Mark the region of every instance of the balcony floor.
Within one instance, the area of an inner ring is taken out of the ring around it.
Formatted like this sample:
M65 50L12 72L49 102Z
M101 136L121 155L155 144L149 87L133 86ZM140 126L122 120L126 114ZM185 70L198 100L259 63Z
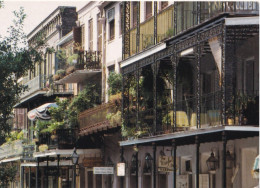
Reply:
M226 132L228 137L228 139L238 139L255 136L259 136L259 127L247 126L217 126L219 127L214 127L202 129L179 132L178 132L155 136L152 136L144 138L129 140L120 142L120 146L140 145L150 145L154 142L156 142L158 146L159 145L167 145L171 146L172 140L172 139L176 139L178 145L185 145L194 144L195 138L195 136L199 136L199 139L201 143L208 142L214 142L221 141L222 136L222 132Z
M54 82L57 84L74 83L78 83L82 82L99 73L101 73L101 70L99 69L95 70L77 70L74 72L57 81Z

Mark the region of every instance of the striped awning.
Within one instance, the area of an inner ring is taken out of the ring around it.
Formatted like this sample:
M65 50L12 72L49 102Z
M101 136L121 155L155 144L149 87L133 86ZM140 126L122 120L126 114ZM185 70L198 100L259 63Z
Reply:
M48 109L51 107L58 107L56 103L47 103L45 104L40 106L28 112L28 118L32 121L36 120L37 119L46 120L50 120L51 118L49 112L48 114Z

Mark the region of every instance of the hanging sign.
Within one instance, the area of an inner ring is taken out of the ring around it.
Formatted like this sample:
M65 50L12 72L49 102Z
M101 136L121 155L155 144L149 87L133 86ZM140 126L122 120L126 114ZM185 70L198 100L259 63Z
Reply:
M114 174L114 168L112 167L93 167L93 170L94 174Z
M117 176L125 176L125 163L117 163Z
M174 162L172 161L174 161L172 156L160 156L159 158L158 171L165 172L172 172L173 170L173 166ZM178 165L178 158L176 158L176 162ZM178 167L179 166L176 166L176 170Z

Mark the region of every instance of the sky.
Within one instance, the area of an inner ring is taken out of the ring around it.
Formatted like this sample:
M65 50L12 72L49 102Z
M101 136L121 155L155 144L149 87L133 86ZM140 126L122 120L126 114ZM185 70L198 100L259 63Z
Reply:
M25 12L27 16L25 20L24 27L24 31L27 35L29 33L43 20L52 12L59 6L75 6L77 9L77 11L85 5L89 1L85 0L73 0L75 1L69 0L23 0L3 0L4 2L4 7L0 8L0 36L4 37L5 36L7 35L7 30L10 25L12 25L12 20L14 19L14 15L12 12L15 10L19 11L20 7L24 7Z

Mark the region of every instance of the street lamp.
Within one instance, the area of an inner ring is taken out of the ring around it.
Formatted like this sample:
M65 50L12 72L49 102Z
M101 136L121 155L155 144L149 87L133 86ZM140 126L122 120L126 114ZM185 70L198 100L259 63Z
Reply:
M234 161L234 157L232 157L232 156L229 150L228 150L226 154L226 168L228 169L232 169L233 167Z
M74 166L74 170L73 181L73 188L76 188L76 166L78 163L79 156L76 152L76 148L74 148L73 155L72 153L71 159Z

